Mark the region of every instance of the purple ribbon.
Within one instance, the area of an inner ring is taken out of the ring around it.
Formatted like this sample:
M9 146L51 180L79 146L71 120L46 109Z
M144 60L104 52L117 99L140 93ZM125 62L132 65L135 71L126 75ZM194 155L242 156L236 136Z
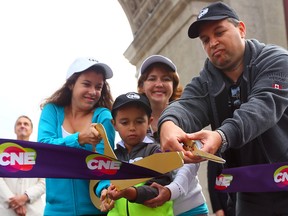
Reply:
M284 191L288 191L288 162L280 162L282 163L262 164L249 166L239 167L235 168L223 169L222 173L216 179L215 189L221 192L267 192Z
M139 166L120 161L101 154L97 154L86 150L63 146L34 142L9 139L0 139L0 177L32 178L36 177L49 178L66 178L89 179L100 180L109 179L107 180L122 179L149 178L161 175L162 174L153 170Z

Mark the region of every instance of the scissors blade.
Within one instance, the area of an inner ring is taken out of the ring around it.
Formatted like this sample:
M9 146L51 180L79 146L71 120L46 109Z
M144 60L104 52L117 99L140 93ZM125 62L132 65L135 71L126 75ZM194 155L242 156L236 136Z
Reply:
M184 144L184 148L185 150L189 149L188 150L192 151L193 154L199 156L203 158L217 163L221 163L222 164L226 162L223 158L217 156L200 150L202 145L202 143L198 140L190 140ZM186 149L185 148L186 146Z

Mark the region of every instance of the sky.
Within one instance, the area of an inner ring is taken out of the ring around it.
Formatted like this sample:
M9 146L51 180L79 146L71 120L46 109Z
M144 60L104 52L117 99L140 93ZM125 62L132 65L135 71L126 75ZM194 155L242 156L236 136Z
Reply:
M71 63L78 57L93 57L109 65L114 73L113 78L108 80L114 99L120 94L130 91L136 91L136 67L130 64L123 54L133 40L131 29L126 16L118 0L10 0L8 1L0 1L0 17L1 23L0 48L0 138L17 139L13 129L17 116L26 115L32 119L34 127L30 140L37 141L38 123L41 112L40 107L41 102L52 94L64 84L67 70Z

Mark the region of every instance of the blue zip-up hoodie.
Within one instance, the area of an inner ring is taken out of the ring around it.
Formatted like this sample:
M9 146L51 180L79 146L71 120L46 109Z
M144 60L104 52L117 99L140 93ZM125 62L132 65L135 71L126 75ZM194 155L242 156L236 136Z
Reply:
M95 207L91 201L89 193L89 180L75 179L66 179L46 178L46 203L44 215L49 216L65 216L93 215L104 214ZM91 151L93 146L87 145L81 146L78 142L78 132L67 136L63 138L62 133L62 127L64 119L64 107L61 107L54 104L47 104L43 109L40 117L38 129L38 142L84 149ZM93 123L101 123L105 128L109 141L114 149L115 130L111 122L112 117L109 109L100 107L95 110L92 120ZM96 147L96 152L103 154L104 152L104 144L102 140Z

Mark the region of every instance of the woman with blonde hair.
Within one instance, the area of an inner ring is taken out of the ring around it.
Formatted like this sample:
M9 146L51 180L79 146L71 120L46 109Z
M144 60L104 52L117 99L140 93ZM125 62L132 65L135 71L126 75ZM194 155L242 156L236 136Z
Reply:
M176 67L173 62L169 59L163 56L159 55L153 55L149 57L142 63L140 71L140 76L138 80L138 92L145 94L148 98L151 104L153 121L152 121L150 129L149 134L157 138L157 126L158 120L162 112L168 105L172 101L179 98L182 92L182 87L180 84L179 76L176 70Z
M161 55L153 55L145 59L140 68L140 76L138 80L138 91L146 95L150 102L152 110L152 118L153 116L152 126L148 132L151 138L160 143L157 126L159 117L160 117L163 110L172 102L180 97L182 92L182 88L179 84L179 77L176 66L169 58ZM205 198L202 192L202 188L199 182L197 173L201 164L197 163L198 164L186 164L174 172L173 180L169 185L163 186L154 182L151 186L158 189L159 195L155 198L149 200L143 203L149 207L156 207L162 205L169 200L173 200L173 205L174 215L181 216L195 215L196 216L204 216L208 215L208 209Z

